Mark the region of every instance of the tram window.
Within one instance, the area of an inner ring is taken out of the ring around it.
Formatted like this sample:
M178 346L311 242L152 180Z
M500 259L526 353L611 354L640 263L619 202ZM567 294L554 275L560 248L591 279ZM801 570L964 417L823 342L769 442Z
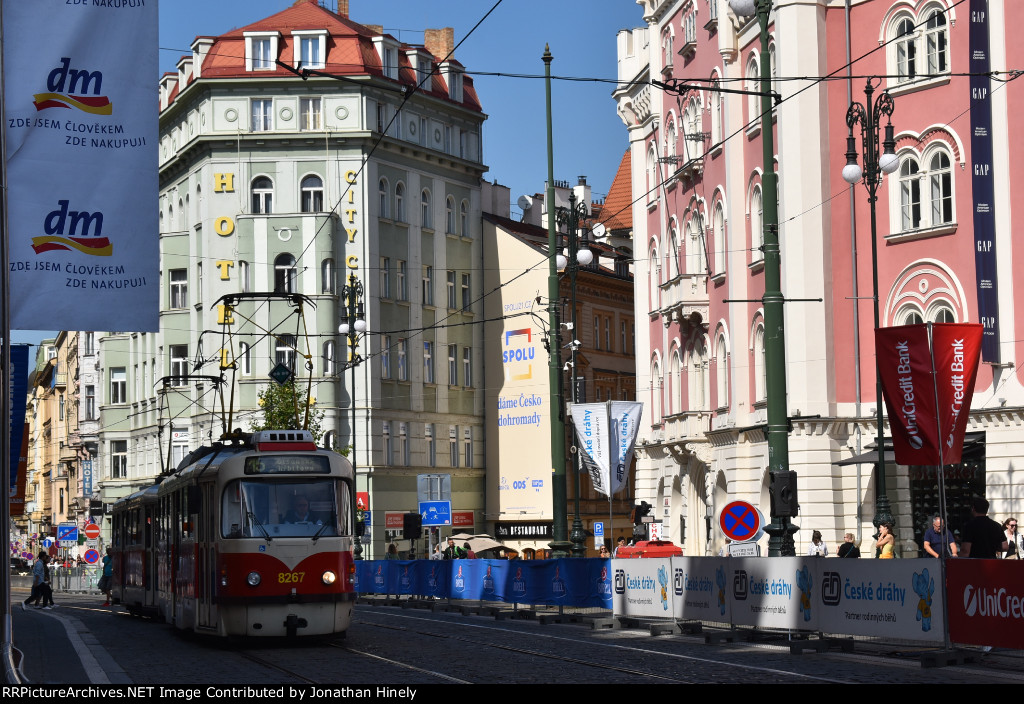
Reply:
M271 481L264 479L233 481L226 486L222 498L222 532L225 537L256 538L331 536L339 534L339 521L337 479L323 479ZM347 520L347 511L342 516Z

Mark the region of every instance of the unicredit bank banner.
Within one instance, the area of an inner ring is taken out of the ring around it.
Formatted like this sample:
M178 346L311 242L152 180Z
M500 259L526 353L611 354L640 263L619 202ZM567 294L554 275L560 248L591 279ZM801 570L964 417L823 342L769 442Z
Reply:
M948 606L950 637L952 642L1024 649L1024 560L985 560L965 559L947 561Z
M154 81L157 76L157 3L138 0L71 2L64 0L13 0L3 3L3 64L10 262L11 329L39 329L154 331L158 330L158 105Z
M908 465L956 464L960 462L964 436L978 367L982 326L971 324L923 324L876 329L876 351L881 382L891 428L897 463Z

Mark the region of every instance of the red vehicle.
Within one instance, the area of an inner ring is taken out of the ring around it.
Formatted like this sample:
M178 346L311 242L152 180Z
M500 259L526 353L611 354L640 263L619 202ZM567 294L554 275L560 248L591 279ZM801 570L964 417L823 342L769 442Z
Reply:
M182 629L222 636L283 636L336 634L347 631L355 599L353 554L354 478L351 464L339 453L317 448L309 431L261 431L198 449L185 458L176 471L153 486L118 501L113 510L114 595L130 612L157 616Z
M620 548L616 552L615 557L620 558L641 558L682 556L683 552L682 548L669 541L639 541L633 546L628 546Z

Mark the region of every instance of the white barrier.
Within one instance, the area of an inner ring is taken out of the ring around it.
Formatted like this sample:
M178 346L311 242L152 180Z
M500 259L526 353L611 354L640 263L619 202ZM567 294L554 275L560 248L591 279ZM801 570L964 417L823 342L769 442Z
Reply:
M769 558L676 558L612 559L614 578L613 613L624 616L725 622L736 625L819 631L841 634L879 636L930 641L942 641L942 600L938 560L924 558L889 561L828 559L809 557Z

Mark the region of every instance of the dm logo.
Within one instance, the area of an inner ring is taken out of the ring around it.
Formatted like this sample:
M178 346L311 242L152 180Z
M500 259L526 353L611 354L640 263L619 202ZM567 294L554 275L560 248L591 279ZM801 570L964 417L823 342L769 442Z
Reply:
M50 251L68 251L72 249L93 256L112 256L112 246L108 238L102 236L103 213L68 210L69 200L58 200L59 208L46 215L43 222L45 235L32 238L33 249L38 254Z
M34 104L38 112L50 108L74 108L84 112L96 115L112 115L112 105L108 98L101 94L103 77L101 71L90 71L86 69L76 69L70 67L71 58L63 57L59 66L49 72L46 84L47 92L34 95Z
M504 333L503 360L506 381L532 379L532 362L535 357L535 348L532 342L532 329L524 329L507 331Z

